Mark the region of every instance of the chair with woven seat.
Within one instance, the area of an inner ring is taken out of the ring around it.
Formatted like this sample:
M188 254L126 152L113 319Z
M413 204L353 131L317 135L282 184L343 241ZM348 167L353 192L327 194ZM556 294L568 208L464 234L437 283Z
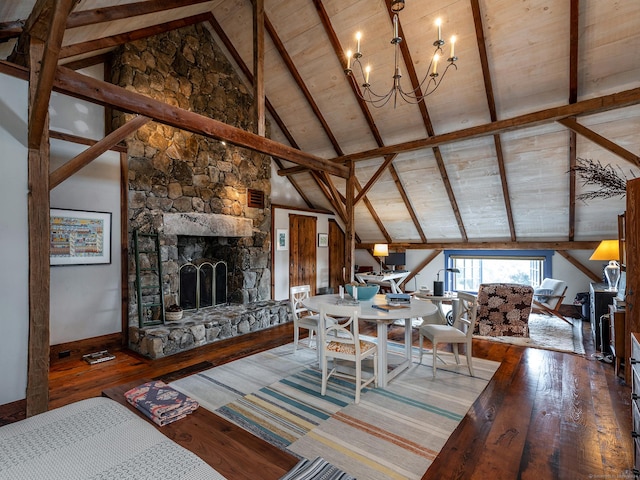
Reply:
M319 315L310 313L308 309L303 305L303 301L310 296L310 285L302 285L300 286L294 286L290 288L290 300L294 325L294 351L296 351L299 343L299 330L302 328L309 330L308 344L310 347L314 337L314 333L317 333L319 321Z
M453 325L433 324L424 324L419 327L419 362L422 363L423 349L423 338L428 338L432 343L432 358L433 378L436 378L437 364L437 360L444 362L437 354L437 350L438 344L445 343L451 344L455 359L457 364L460 364L458 348L460 344L465 345L465 350L468 368L471 376L474 376L472 361L472 345L473 333L477 316L478 300L476 295L464 292L458 292L458 298L452 301L458 303L455 309L456 313Z
M358 318L361 307L352 305L339 305L323 304L320 309L320 317L319 336L321 352L322 383L321 394L326 395L328 381L331 376L353 379L355 380L355 404L359 403L361 390L373 382L377 387L377 345L372 342L361 340L359 336ZM370 356L373 360L373 375L363 379L362 362ZM355 375L338 369L338 360L343 360L355 363ZM332 368L329 372L328 365L329 359L332 359Z
M545 278L541 284L534 290L533 302L532 307L532 312L545 314L555 316L571 324L559 311L566 294L568 287L565 281L549 278Z

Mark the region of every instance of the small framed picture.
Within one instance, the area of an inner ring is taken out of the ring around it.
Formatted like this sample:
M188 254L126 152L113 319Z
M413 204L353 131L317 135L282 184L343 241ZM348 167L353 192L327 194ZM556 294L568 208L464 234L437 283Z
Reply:
M320 233L319 235L318 233L318 247L328 247L328 234L324 233Z
M288 250L288 230L286 229L277 229L276 234L276 249L279 251L284 251Z

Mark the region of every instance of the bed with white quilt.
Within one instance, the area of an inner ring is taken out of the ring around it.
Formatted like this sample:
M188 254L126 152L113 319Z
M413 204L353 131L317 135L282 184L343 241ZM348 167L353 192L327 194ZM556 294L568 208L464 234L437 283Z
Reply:
M45 479L54 480L98 479L102 480L149 479L190 479L225 480L223 476L197 456L166 437L152 425L119 403L108 398L96 397L70 404L0 428L0 479L21 480Z

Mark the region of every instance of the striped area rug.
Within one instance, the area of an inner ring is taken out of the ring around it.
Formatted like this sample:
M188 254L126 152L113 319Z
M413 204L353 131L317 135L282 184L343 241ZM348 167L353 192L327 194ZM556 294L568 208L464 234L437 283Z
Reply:
M448 438L498 368L498 363L474 358L475 377L469 377L463 358L461 366L456 366L451 354L443 353L442 357L447 363L433 380L429 356L425 356L422 364L415 363L404 373L392 381L387 389L370 388L363 391L360 403L355 406L353 384L343 379L330 379L326 397L320 396L321 374L315 366L315 352L305 349L292 353L292 345L287 345L266 353L272 364L279 358L287 362L293 370L270 384L265 384L263 372L256 375L262 380L251 391L246 372L233 380L235 386L225 385L232 379L231 368L238 374L245 369L264 369L263 354L259 354L242 366L229 364L222 376L218 376L218 367L171 384L200 401L207 409L220 404L223 390L235 389L236 399L215 408L216 413L230 420L269 442L304 458L313 459L319 456L359 479L420 479ZM194 393L188 389L203 382L216 385L208 393L205 387Z

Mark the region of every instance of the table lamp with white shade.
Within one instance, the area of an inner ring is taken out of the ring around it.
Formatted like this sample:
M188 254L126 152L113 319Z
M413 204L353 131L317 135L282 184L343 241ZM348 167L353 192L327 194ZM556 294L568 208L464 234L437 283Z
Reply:
M608 284L607 291L616 291L620 277L620 266L618 262L619 258L619 242L616 238L615 240L604 240L603 239L589 259L590 260L597 260L606 261L610 262L604 267L604 274Z
M388 244L374 244L374 247L373 256L381 258L380 259L380 271L383 272L383 262L382 258L388 256L389 254L388 248Z

